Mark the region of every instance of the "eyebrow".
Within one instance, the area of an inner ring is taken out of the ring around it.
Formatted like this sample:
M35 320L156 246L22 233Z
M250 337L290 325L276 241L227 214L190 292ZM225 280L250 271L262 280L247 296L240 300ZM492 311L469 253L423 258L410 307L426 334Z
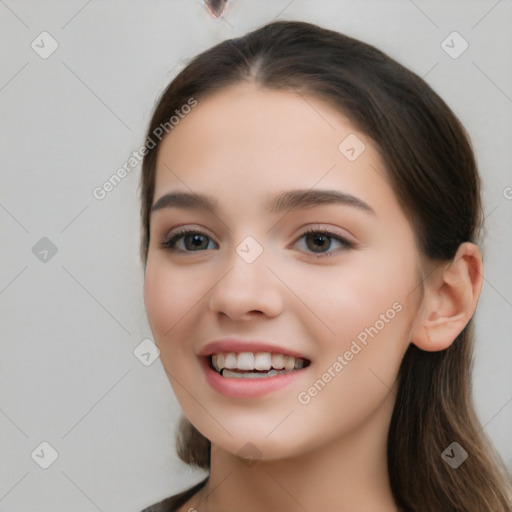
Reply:
M364 201L350 194L340 191L327 189L323 190L317 189L313 190L309 189L293 189L278 194L271 197L264 205L266 211L271 214L277 214L294 210L310 208L326 204L338 204L346 206L350 206L372 215L376 215L374 209ZM154 204L151 209L151 213L166 208L180 208L189 209L208 210L217 215L218 213L218 201L211 196L196 193L182 192L172 192L160 197Z

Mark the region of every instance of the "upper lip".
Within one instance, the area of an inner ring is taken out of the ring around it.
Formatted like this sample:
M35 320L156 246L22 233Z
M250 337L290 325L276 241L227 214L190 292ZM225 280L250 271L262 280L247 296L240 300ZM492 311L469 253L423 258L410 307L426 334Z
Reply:
M259 352L268 352L272 354L280 354L289 355L302 359L309 360L309 358L293 349L279 346L265 341L247 340L236 338L225 338L212 341L203 346L198 353L199 356L207 357L213 354L235 352L233 353L250 352L254 353Z

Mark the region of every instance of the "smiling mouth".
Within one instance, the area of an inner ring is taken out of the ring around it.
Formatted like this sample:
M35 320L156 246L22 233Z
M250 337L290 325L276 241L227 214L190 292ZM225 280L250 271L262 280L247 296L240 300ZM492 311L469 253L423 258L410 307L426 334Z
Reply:
M282 354L258 353L243 352L241 353L224 353L214 354L207 356L209 367L223 377L228 378L243 378L247 379L270 378L275 376L299 371L308 367L312 363L308 359L295 357Z

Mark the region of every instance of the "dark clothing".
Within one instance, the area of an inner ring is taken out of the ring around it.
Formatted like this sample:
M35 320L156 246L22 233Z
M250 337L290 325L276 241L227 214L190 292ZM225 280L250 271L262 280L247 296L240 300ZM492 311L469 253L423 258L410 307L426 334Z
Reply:
M194 486L193 487L173 496L169 497L142 510L141 512L176 512L177 509L185 503L195 494L204 487L208 480L209 476Z

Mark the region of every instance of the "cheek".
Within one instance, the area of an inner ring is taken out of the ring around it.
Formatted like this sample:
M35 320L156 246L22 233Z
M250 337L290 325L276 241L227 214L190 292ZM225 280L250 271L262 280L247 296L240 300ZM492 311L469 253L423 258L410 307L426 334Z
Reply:
M324 338L330 343L336 340L350 340L376 323L379 330L388 329L389 325L399 322L399 318L405 316L402 311L410 300L409 292L414 288L414 265L394 265L379 258L369 256L358 260L357 264L342 266L334 271L334 267L330 267L330 272L323 275L317 274L311 279L302 279L301 294L313 313L323 322L318 326L324 330Z
M303 420L305 429L315 426L315 421L311 418L322 418L326 436L335 438L342 432L349 432L363 424L385 403L391 412L395 385L402 358L409 344L410 329L414 315L414 307L409 299L403 303L388 306L387 300L380 301L381 307L377 301L374 309L358 308L356 303L347 303L345 312L339 314L339 319L335 327L338 336L329 343L324 342L322 347L318 346L318 358L314 361L315 369L310 378L299 391L296 400L301 419L295 425L300 429Z
M173 271L169 265L157 264L149 261L146 269L144 285L144 299L147 316L157 344L161 344L167 339L171 339L177 331L183 329L182 325L186 325L187 314L191 312L201 295L196 281L188 273L181 271Z
M372 398L378 401L383 398L395 381L402 358L410 342L411 328L418 308L417 293L410 293L417 285L416 266L409 250L407 259L395 253L370 254L369 250L365 255L359 253L353 264L342 267L329 279L323 279L323 294L318 294L311 309L319 312L322 320L330 329L330 333L317 321L313 335L317 341L315 379L320 379L319 387L323 390L323 383L329 381L326 392L322 391L323 398L317 401L325 403L332 399L356 408L365 406L360 402Z

